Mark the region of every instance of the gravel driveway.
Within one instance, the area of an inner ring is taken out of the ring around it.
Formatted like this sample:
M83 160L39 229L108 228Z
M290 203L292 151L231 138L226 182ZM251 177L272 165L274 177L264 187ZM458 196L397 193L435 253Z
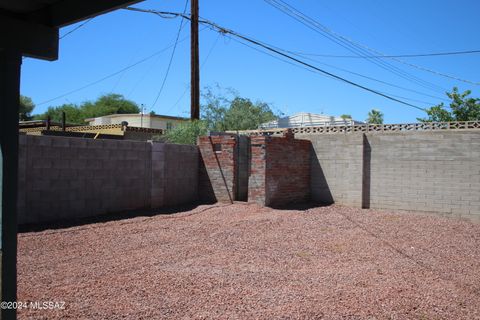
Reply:
M135 218L55 230L19 234L18 263L18 301L65 302L64 309L39 310L31 308L19 310L19 319L416 319L480 319L480 223L429 215L375 211L333 206L301 210L275 210L251 204L200 206L191 211L177 214Z

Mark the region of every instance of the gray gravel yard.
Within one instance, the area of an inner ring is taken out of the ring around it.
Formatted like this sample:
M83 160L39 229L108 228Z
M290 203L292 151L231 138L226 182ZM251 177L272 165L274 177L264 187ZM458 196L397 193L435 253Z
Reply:
M278 210L240 203L231 205L200 206L189 212L134 218L61 229L19 234L18 263L18 301L65 301L65 309L39 310L30 308L19 310L19 319L480 319L480 223L431 215L358 209L336 206L321 207L305 210Z

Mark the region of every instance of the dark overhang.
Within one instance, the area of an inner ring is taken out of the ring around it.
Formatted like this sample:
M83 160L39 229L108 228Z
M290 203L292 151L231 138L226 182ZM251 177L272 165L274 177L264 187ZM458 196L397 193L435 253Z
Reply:
M58 56L59 28L92 17L123 7L142 1L140 0L99 0L95 1L91 0L0 0L0 50L15 50L25 56L49 60L56 60Z

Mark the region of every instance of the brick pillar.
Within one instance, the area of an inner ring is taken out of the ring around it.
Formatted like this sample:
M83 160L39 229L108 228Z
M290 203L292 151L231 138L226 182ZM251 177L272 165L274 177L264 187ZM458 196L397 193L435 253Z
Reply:
M251 137L251 166L250 175L248 183L248 201L257 203L261 205L267 205L268 203L267 195L266 190L266 171L267 157L266 146L267 142L270 137L263 136Z
M199 137L198 142L200 153L200 165L199 192L201 200L207 202L223 202L230 203L235 201L237 177L237 137L232 135L223 135L221 136L209 136Z
M283 137L287 139L288 140L294 140L295 136L295 135L292 130L293 129L288 129L283 133Z
M287 131L283 137L254 137L251 141L251 153L252 157L251 168L251 173L249 181L249 201L255 202L261 205L270 206L282 206L290 203L303 202L310 200L310 159L311 145L310 141L294 139L293 132Z

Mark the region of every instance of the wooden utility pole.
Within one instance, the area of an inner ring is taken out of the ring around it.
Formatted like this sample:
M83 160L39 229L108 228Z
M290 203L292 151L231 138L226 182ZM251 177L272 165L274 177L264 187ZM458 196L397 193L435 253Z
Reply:
M199 119L200 99L200 86L199 63L199 50L198 27L198 15L199 9L198 4L198 0L191 0L191 120Z

